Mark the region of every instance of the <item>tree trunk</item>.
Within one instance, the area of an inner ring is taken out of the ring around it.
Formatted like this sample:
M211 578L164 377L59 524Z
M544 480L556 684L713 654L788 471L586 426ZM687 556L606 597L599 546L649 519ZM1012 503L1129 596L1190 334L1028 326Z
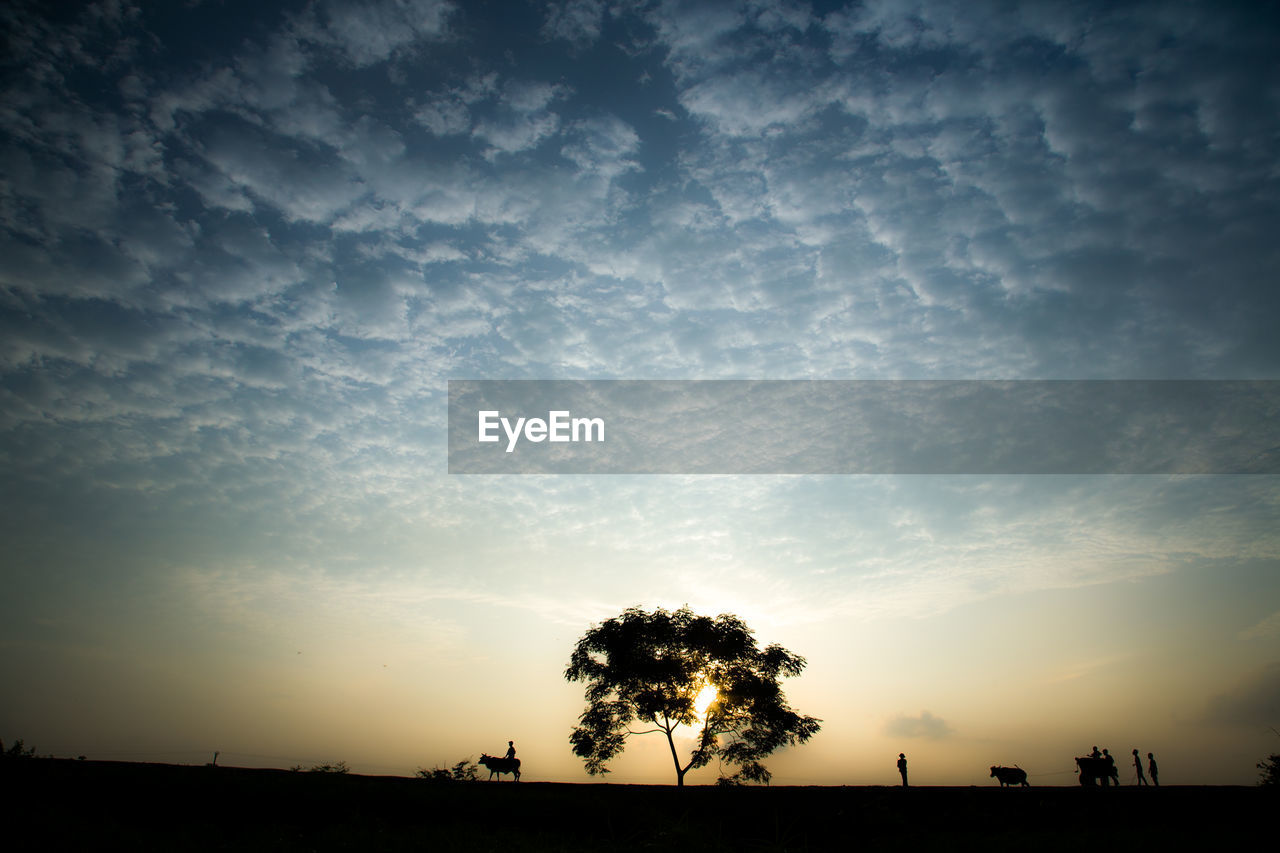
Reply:
M665 728L669 746L677 776L677 787L683 787L684 783L684 776L688 768L681 769L679 759L674 744L672 733L673 727Z

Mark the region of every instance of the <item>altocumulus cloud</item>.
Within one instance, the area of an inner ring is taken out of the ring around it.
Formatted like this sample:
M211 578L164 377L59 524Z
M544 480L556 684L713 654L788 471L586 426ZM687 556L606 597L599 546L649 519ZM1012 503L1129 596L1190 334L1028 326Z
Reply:
M1273 142L1280 130L1274 14L1221 4L1150 5L867 2L832 9L803 3L515 3L500 26L464 4L407 0L354 4L332 1L239 9L197 2L179 13L137 3L5 4L0 104L0 410L9 521L16 531L38 517L226 533L287 553L421 566L412 531L434 546L430 573L464 573L453 533L504 500L515 531L558 545L545 505L618 506L613 529L588 527L612 558L635 547L634 531L672 584L682 577L680 544L728 586L750 560L735 535L811 574L803 581L766 572L788 600L820 599L823 611L945 607L993 591L1140 577L1242 548L1273 557L1275 499L1264 485L1200 485L1256 512L1209 525L1169 496L1190 486L1074 484L1027 507L1003 485L757 484L758 510L734 496L742 484L714 481L676 494L608 480L587 487L526 483L500 499L443 478L443 398L446 378L1272 377L1280 365L1273 273L1280 265ZM714 536L660 512L668 504L697 517L700 505L729 507ZM1039 547L1046 529L1071 546L1059 557ZM333 540L359 531L377 558ZM871 509L857 522L841 509L851 498ZM917 567L907 578L884 569L898 560Z

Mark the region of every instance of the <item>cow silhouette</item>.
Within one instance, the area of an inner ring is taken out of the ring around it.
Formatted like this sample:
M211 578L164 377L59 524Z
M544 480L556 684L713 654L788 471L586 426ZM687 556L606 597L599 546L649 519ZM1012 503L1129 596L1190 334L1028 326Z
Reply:
M503 773L512 773L515 781L520 781L520 769L521 761L517 758L506 758L491 756L487 754L482 754L478 762L490 771L489 781L495 773L499 774L499 781Z
M1008 786L1019 785L1025 787L1029 787L1026 772L1020 768L1014 767L992 766L990 776L998 779L1001 787Z
M1106 758L1096 758L1089 756L1075 758L1079 773L1079 783L1083 786L1092 786L1097 785L1099 780L1104 788L1112 782L1119 787L1118 773L1114 761Z

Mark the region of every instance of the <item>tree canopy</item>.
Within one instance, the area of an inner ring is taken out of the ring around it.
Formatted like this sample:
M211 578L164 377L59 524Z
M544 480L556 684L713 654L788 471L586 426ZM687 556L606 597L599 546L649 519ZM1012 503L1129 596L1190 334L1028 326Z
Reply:
M659 608L649 613L635 606L587 631L575 647L565 674L567 681L584 681L587 706L570 736L573 752L584 760L586 770L592 775L610 772L605 763L624 750L628 736L661 732L666 735L679 786L689 770L706 766L713 759L739 768L732 780L767 782L772 776L760 761L780 747L805 742L819 730L821 720L797 714L788 705L778 680L800 674L806 661L776 644L759 649L750 629L737 617L728 613L712 618L693 613L687 606L673 612ZM695 736L693 751L682 764L674 734L683 725ZM704 711L697 707L699 696L709 697L708 684L716 691ZM655 727L635 730L634 725Z

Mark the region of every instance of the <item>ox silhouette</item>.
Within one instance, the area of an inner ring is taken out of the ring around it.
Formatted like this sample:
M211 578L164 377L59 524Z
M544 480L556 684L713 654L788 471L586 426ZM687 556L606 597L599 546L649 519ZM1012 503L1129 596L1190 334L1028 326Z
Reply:
M998 779L1001 787L1007 786L1020 785L1024 787L1029 787L1026 771L1016 767L992 766L990 776Z
M1100 781L1105 788L1112 782L1119 787L1118 771L1113 760L1087 756L1075 758L1079 773L1079 783L1083 786L1095 786Z
M499 781L502 774L509 773L513 774L514 780L519 782L521 761L517 758L507 758L491 756L487 754L482 754L478 763L486 767L490 772L489 780L492 780L494 773L499 774Z

